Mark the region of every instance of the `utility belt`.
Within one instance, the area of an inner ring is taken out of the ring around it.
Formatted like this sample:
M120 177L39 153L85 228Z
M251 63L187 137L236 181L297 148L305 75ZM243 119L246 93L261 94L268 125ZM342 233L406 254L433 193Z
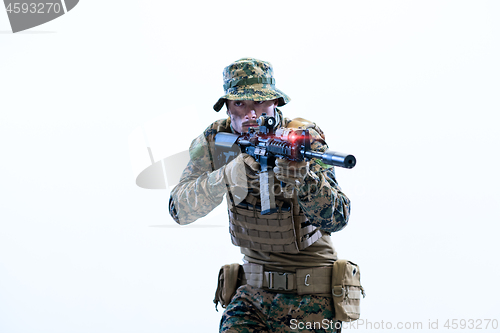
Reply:
M214 301L217 308L219 301L224 309L231 301L239 286L248 284L253 287L279 293L294 293L298 295L304 295L308 294L328 297L332 297L333 305L335 312L335 319L339 321L350 321L357 320L360 315L360 304L361 296L365 296L364 290L360 283L360 274L358 265L346 260L336 260L333 265L328 266L297 269L294 273L290 272L266 271L263 265L248 263L243 265L237 264L226 265L222 266L219 272L218 285Z
M312 294L324 294L320 296L332 296L331 291L331 282L332 270L331 266L306 268L302 269L297 269L294 273L286 272L268 271L264 270L264 266L258 264L248 263L243 265L242 285L247 284L257 288L260 288L275 292L295 293L299 295Z

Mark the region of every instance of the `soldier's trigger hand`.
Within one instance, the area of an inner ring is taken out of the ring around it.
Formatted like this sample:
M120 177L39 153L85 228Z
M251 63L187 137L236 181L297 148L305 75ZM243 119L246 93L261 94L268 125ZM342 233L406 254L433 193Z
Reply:
M242 156L242 158L246 166L252 170L252 171L257 172L260 170L260 164L251 156L245 153L243 153L239 156Z
M260 193L259 175L258 174L261 168L259 163L251 156L245 153L242 153L243 157L242 157L245 164L247 181L247 185L249 190L251 189L254 193Z
M247 176L255 176L260 169L260 164L251 156L245 153L239 155L225 166L225 170L226 176L231 184L229 185L235 185L244 186L247 181Z
M245 153L244 153L242 158L245 164L248 189L253 191L255 193L260 193L259 178L259 174L258 174L261 168L259 163L251 156Z
M309 170L309 163L306 161L302 161L298 162L294 161L290 161L283 159L278 158L276 161L276 165L273 170L277 179L285 183L294 185L298 186L302 185L307 174Z
M249 166L245 162L245 158L247 154L240 154L234 159L223 167L224 169L225 177L228 183L231 194L235 201L235 204L237 204L244 200L248 193L248 189L247 170L251 170Z

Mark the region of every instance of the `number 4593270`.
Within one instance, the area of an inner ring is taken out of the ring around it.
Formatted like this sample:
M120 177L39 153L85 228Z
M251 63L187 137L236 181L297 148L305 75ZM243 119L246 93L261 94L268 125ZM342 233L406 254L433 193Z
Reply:
M494 319L493 320L489 319L475 319L477 320L471 319L468 320L464 319L459 320L457 319L449 319L445 322L444 327L448 329L486 329L490 328L497 329L498 327L498 320Z
M23 13L33 13L31 14L38 13L59 13L61 10L61 5L58 3L9 3L6 9L8 13L16 13L14 14Z

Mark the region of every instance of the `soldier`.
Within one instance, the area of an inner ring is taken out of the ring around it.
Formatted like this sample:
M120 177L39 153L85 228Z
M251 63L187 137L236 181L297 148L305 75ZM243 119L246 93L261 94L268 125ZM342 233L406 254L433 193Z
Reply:
M218 113L225 103L228 117L214 122L201 135L194 139L189 150L190 160L182 175L179 183L172 191L169 203L170 213L174 220L181 225L190 223L206 215L222 202L225 193L228 204L230 235L233 244L240 247L244 257L241 271L227 264L226 271L219 276L226 279L225 285L219 285L217 300L226 308L220 323L220 332L288 332L298 329L333 330L334 311L332 307L331 282L331 268L337 257L329 235L344 228L348 221L350 210L350 201L342 192L336 181L333 167L328 166L317 160L296 162L278 159L273 170L277 180L273 189L279 211L268 215L260 215L260 206L258 172L261 166L250 156L243 153L224 166L215 164L213 144L215 135L220 132L242 133L257 125L256 119L263 113L277 118L277 127L309 127L312 149L324 152L327 148L323 133L316 124L300 118L292 120L285 118L278 108L288 103L289 97L276 88L271 63L251 58L242 58L224 69L224 94L213 107ZM239 271L238 289L234 283ZM280 183L287 185L282 188Z

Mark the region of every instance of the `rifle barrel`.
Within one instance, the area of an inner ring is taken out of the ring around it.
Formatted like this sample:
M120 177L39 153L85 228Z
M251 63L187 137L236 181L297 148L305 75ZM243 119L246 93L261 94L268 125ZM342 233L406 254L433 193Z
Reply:
M303 153L305 158L317 158L322 160L326 164L349 169L353 168L356 164L356 160L353 155L337 152L330 150L328 150L323 153L319 152L309 151Z

